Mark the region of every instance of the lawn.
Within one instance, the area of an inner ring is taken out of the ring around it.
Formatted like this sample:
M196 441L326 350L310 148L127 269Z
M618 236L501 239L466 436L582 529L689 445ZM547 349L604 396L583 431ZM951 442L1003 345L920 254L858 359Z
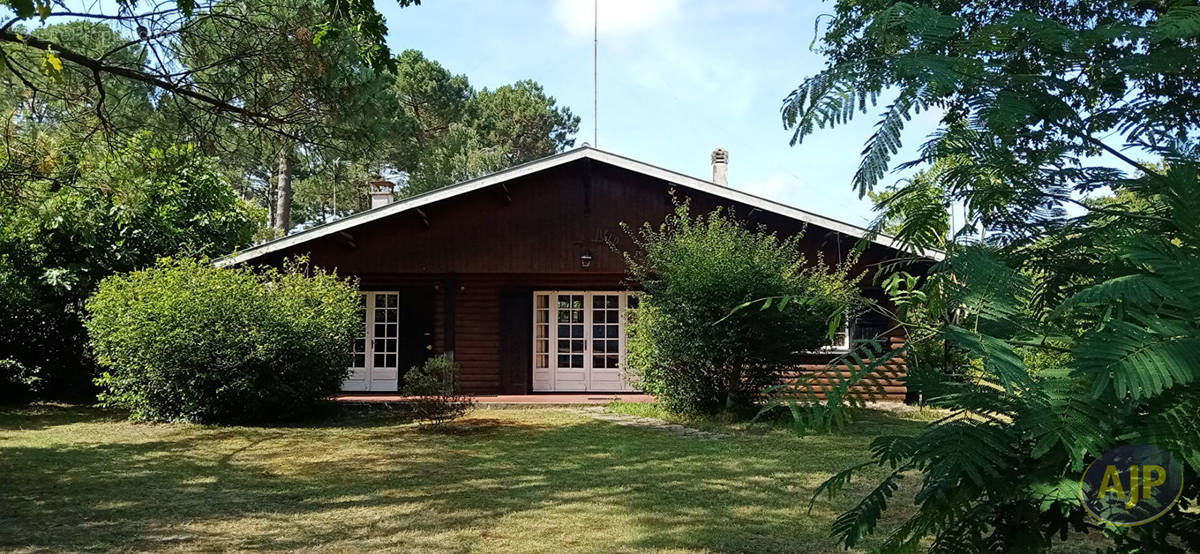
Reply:
M773 426L708 425L728 435L720 440L704 440L606 422L562 409L478 410L444 429L421 428L383 410L337 416L322 424L281 427L213 427L179 424L133 424L116 414L90 408L43 406L0 411L0 550L72 550L379 549L446 552L475 551L704 551L803 552L838 551L827 530L838 508L847 506L867 487L865 483L834 504L821 499L809 513L808 501L814 488L831 473L864 458L869 440L877 434L913 432L917 423L881 413L868 414L840 435L798 437ZM890 525L903 516L904 507L889 512Z

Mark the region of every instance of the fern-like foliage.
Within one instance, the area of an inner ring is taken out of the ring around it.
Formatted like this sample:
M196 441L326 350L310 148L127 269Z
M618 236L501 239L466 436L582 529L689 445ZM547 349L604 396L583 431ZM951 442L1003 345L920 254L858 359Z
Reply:
M846 547L860 544L866 535L879 531L901 473L920 479L915 509L882 540L883 552L1040 552L1076 534L1104 534L1115 552L1183 552L1200 550L1193 498L1200 497L1200 166L1200 74L1196 70L1196 45L1200 37L1200 11L1195 2L1132 3L1115 0L1058 5L1014 0L977 4L838 1L818 49L830 59L826 71L806 81L784 104L784 122L798 142L823 126L843 124L869 109L882 93L895 94L866 143L852 186L861 193L870 191L892 170L928 169L873 196L882 210L873 228L913 252L945 251L946 257L924 274L897 273L882 280L911 343L941 346L937 361L914 356L906 384L949 414L912 437L881 437L872 443L871 459L833 477L819 492L832 495L872 463L894 471L836 521L833 530ZM1130 443L1158 445L1179 459L1186 469L1182 506L1148 525L1130 528L1097 527L1077 501L1081 469L1107 450ZM894 165L906 123L917 111L938 107L942 124L919 146L917 159ZM969 221L957 230L941 224L947 205L965 205ZM987 240L976 239L979 225L987 229Z
M756 417L761 417L785 406L792 417L794 430L800 435L840 430L853 419L855 412L865 407L868 403L885 397L882 382L903 373L903 358L910 346L904 345L887 349L879 339L858 340L850 351L833 359L821 369L801 374L793 381L768 388L765 392L766 399ZM780 309L786 309L790 299L785 298L773 304Z
M1164 41L1174 39L1188 39L1200 36L1200 6L1177 5L1171 8L1158 19L1152 29L1152 38L1157 41Z
M1109 414L1090 399L1090 391L1084 388L1084 381L1071 376L1065 369L1044 371L1039 380L1039 387L1033 391L1023 410L1016 412L1018 418L1015 422L1022 434L1034 441L1030 454L1035 457L1043 457L1054 451L1063 453L1069 458L1071 471L1082 471L1085 460L1102 454L1105 443L1104 437L1115 431L1107 426L1111 424Z
M838 516L832 526L833 533L840 538L848 548L852 548L858 544L862 538L872 533L877 525L891 498L899 487L899 481L903 479L903 474L898 471L894 471L885 478L855 506L844 512Z
M784 125L794 130L791 140L792 145L798 144L815 130L847 123L860 111L864 110L868 105L873 106L877 101L879 92L876 90L862 91L850 82L848 68L832 67L807 79L795 90L785 98L781 113Z
M1108 322L1105 327L1079 341L1074 353L1079 364L1079 371L1088 373L1094 385L1092 395L1099 398L1111 387L1118 398L1146 399L1160 394L1173 386L1191 383L1200 378L1200 335L1195 335L1196 329L1160 320L1147 320L1142 324L1120 320Z

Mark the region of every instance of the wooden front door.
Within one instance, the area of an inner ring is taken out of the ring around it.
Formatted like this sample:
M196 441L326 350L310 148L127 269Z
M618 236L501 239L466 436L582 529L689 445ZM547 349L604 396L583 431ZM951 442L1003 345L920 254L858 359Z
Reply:
M561 391L625 392L635 390L625 373L625 310L629 308L631 296L628 292L578 291L535 291L534 296L533 333L533 391Z

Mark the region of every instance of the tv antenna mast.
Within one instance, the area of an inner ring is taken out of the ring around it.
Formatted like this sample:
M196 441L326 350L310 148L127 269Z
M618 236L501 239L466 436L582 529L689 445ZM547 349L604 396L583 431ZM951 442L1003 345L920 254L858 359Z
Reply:
M598 148L598 73L597 69L598 49L598 0L593 0L594 16L593 65L593 146Z

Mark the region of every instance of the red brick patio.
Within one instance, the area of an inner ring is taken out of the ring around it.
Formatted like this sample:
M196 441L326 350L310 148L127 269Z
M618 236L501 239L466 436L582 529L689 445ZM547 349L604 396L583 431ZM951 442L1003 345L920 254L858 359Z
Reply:
M482 406L562 406L585 405L603 405L616 400L627 402L649 403L654 401L653 397L645 394L625 393L554 393L552 394L503 395L473 395L476 403ZM410 397L393 394L372 394L356 393L337 395L334 401L350 404L375 404L402 403L408 401Z

